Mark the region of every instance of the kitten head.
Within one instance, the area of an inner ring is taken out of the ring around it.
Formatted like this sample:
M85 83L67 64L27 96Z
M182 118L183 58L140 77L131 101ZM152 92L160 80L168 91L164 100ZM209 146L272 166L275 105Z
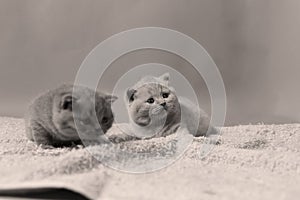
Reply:
M133 86L132 89L137 88L139 88L145 85L146 84L154 83L167 87L169 87L169 83L170 77L169 73L166 73L158 77L150 76L146 76L144 77ZM174 90L174 89L170 87L170 89Z
M165 125L170 122L175 118L178 118L178 114L180 117L180 106L176 95L174 89L168 86L169 84L169 74L165 74L160 77L156 77L148 76L141 79L136 85L126 91L125 100L126 101L130 119L136 124L144 127L149 125L160 121L165 120Z
M91 139L101 135L107 132L107 131L112 125L114 118L111 108L111 104L118 98L114 96L102 94L97 92L95 94L92 90L83 87L75 86L73 91L73 87L70 87L62 92L56 95L54 102L53 113L53 121L55 126L58 130L62 137L64 137L60 139L68 140ZM80 132L80 136L79 138L78 132ZM95 105L95 108L92 106Z

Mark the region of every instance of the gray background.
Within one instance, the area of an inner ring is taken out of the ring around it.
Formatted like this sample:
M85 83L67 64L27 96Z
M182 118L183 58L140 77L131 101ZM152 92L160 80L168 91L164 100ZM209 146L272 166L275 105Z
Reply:
M300 35L300 1L296 0L158 0L124 0L120 1L108 0L97 1L89 0L0 0L0 115L22 117L26 106L32 98L42 91L54 87L63 82L72 82L81 63L87 54L99 43L113 34L132 28L148 26L157 26L173 29L189 35L205 47L216 63L223 77L228 97L226 125L245 124L261 122L270 123L290 123L299 121L300 113L299 103L300 97L299 91ZM113 84L121 75L132 67L141 64L151 62L161 63L174 67L186 76L197 91L202 105L209 113L210 107L209 96L203 80L195 74L191 66L185 61L169 53L152 50L146 50L131 53L114 62L104 78L100 83L100 88L108 91L112 90Z

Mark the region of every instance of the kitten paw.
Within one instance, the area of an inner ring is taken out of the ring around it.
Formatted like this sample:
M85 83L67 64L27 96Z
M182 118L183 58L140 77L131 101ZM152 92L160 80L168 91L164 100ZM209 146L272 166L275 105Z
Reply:
M37 146L40 148L45 149L51 150L49 149L55 149L55 147L50 145L45 144L41 144Z
M140 139L134 136L123 134L119 134L121 135L111 135L109 138L110 141L114 143L119 143L129 141L135 140L139 140Z

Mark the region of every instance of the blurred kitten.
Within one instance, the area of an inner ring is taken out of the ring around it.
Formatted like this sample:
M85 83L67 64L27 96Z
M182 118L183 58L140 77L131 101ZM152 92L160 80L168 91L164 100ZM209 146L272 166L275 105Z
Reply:
M88 88L84 87L65 84L55 89L49 91L36 98L29 107L25 117L26 130L26 134L29 139L44 147L55 146L64 146L73 143L81 143L81 140L93 140L104 134L112 125L114 118L111 108L111 103L118 99L114 96L104 94L99 92L95 92ZM79 135L77 130L81 133Z

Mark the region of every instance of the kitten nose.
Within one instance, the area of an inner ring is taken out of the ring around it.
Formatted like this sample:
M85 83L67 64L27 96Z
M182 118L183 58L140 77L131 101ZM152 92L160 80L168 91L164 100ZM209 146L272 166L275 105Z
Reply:
M166 106L166 102L164 102L160 104L161 106L165 107Z

